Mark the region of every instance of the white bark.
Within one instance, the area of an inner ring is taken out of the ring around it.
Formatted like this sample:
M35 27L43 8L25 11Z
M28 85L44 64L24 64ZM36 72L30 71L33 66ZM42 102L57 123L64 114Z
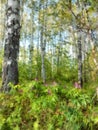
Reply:
M19 46L20 30L20 11L19 13L20 7L20 0L7 0L6 18L6 27L5 38L4 55L3 71L2 78L3 82L2 83L2 87L4 91L9 91L10 88L9 85L10 82L14 84L14 85L18 83L18 64L17 62L19 50Z

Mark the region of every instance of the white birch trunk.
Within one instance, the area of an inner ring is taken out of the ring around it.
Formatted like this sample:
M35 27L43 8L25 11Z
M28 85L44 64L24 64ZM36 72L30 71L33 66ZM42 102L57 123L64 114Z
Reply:
M2 80L3 80L2 85L3 91L9 91L10 89L9 83L11 82L12 83L15 85L18 83L18 62L17 62L19 50L19 46L20 30L20 0L7 0L6 18L6 29L5 38L4 55L3 69Z

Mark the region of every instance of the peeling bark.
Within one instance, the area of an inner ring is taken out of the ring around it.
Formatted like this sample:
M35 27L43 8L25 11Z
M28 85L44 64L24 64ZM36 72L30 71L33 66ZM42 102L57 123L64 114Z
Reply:
M6 29L5 38L4 55L3 67L2 78L2 87L3 91L9 91L10 89L9 83L13 83L15 86L18 82L18 64L17 59L18 61L19 46L20 30L20 11L19 13L20 7L20 0L9 0L7 1L6 18Z

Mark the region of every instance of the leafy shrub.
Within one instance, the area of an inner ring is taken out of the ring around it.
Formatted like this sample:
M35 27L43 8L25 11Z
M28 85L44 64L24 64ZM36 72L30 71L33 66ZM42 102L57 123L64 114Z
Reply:
M45 86L40 82L32 81L31 83L24 85L20 85L12 86L11 90L8 94L0 93L0 130L44 130L42 129L51 130L69 130L67 129L74 130L97 130L98 124L97 126L98 120L97 116L98 112L93 105L91 98L91 94L87 93L87 91L82 90L71 87L53 86Z

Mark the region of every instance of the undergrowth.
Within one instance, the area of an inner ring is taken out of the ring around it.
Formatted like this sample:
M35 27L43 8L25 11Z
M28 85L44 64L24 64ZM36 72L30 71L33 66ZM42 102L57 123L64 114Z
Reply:
M52 130L98 130L98 106L96 98L93 98L94 92L95 91L90 91L90 92L85 89L77 89L73 87L68 87L56 85L44 85L40 82L33 81L30 83L25 84L27 85L17 85L15 86L11 85L11 91L8 93L0 93L0 130Z

